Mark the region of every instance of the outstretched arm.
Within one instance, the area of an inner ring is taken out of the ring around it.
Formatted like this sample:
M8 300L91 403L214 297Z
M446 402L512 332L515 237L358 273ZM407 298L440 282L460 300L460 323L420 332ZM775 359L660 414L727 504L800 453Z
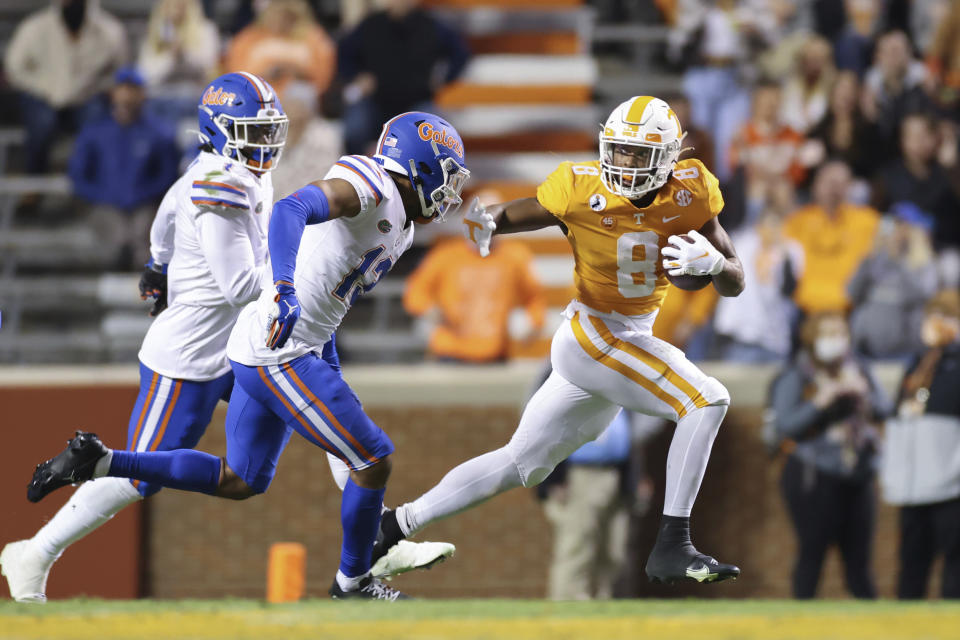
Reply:
M534 230L554 225L560 225L559 221L534 198L526 198L484 207L476 197L463 220L465 234L468 240L474 243L483 257L488 255L492 234L513 233Z
M493 216L497 226L495 234L515 233L534 230L551 226L559 226L560 222L556 217L541 205L536 197L529 197L491 206L487 209Z

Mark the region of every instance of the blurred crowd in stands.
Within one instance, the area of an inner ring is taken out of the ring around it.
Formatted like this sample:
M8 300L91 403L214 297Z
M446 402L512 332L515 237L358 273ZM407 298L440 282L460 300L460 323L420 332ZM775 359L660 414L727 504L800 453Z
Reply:
M924 303L940 289L955 289L960 281L960 164L957 159L960 100L960 3L851 0L836 2L719 1L681 0L660 3L674 19L667 59L683 66L683 89L691 107L687 130L714 143L706 153L694 150L721 178L727 203L724 226L731 230L746 269L748 286L741 298L719 300L713 317L712 338L704 351L689 354L755 362L782 360L797 344L799 317L824 311L849 313L852 344L863 355L887 359L906 358L920 346L919 323Z
M693 294L676 292L663 312L656 332L687 350L689 357L754 362L778 362L797 348L799 320L804 313L848 312L854 348L869 357L904 360L920 346L919 321L924 303L938 291L960 284L960 169L957 134L960 109L960 3L943 0L800 0L649 0L670 30L661 64L681 77L682 92L666 96L687 129L687 145L721 180L727 204L723 217L746 266L748 287L740 298L719 300L711 288ZM16 95L26 136L21 172L49 173L51 151L65 135L76 135L67 167L85 221L104 242L105 268L135 269L144 261L151 210L197 148L190 135L199 91L215 74L242 69L262 75L276 87L292 121L285 159L273 176L278 196L318 177L339 154L368 151L384 119L405 109L430 108L436 90L461 75L470 54L464 37L410 0L341 3L338 26L328 32L316 18L330 19L307 0L241 1L225 26L213 23L212 1L162 0L154 4L141 41L131 52L123 24L92 0L56 0L18 24L3 55L7 92ZM462 325L466 307L443 293L417 294L418 277L411 280L407 309L447 323L430 342L435 356L453 357L443 342L501 343L460 356L469 361L503 360L510 308L525 305L535 284L506 272L501 283L496 336L483 336ZM615 16L624 3L596 1L601 20ZM424 266L456 258L447 247ZM544 325L534 311L528 329ZM636 79L636 94L644 91L642 75Z
M75 194L86 205L84 215L105 243L106 269L137 269L144 261L151 210L197 151L194 135L197 105L201 89L217 74L243 70L265 77L277 90L291 120L285 161L274 175L275 192L281 196L321 176L342 152L367 152L388 115L417 108L430 108L435 90L461 74L470 54L463 38L410 0L384 0L380 2L342 2L340 35L336 42L317 20L322 3L299 0L238 1L228 29L211 21L216 3L197 0L161 0L153 4L143 38L131 52L125 25L100 6L99 0L55 0L19 22L4 51L5 93L19 101L19 123L25 130L23 165L12 170L33 175L51 172L51 154L60 140L74 135L68 167Z

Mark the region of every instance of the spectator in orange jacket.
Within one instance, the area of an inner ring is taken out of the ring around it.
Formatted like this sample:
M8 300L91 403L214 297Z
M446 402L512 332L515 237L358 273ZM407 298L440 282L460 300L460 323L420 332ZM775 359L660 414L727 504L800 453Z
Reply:
M528 337L534 337L544 326L545 300L542 288L532 270L532 256L528 249L516 241L496 240L487 258L482 258L466 240L459 237L442 241L430 251L424 260L408 280L403 304L409 313L419 316L435 312L437 323L430 336L428 352L435 357L470 362L490 362L506 360L509 353L509 316L514 308L523 307L529 317L531 329Z
M805 256L805 269L794 295L795 302L805 314L824 312L841 312L848 309L850 302L846 287L862 261L871 251L880 217L877 211L871 208L852 204L847 197L851 181L851 171L843 161L832 160L823 165L816 174L813 185L813 202L787 217L784 229L785 235L802 245Z
M320 94L327 89L334 75L336 60L335 46L322 27L317 24L306 0L271 0L259 14L254 23L240 31L229 44L224 63L226 72L247 71L263 77L275 88L282 98L286 85L293 80L304 81L314 85Z

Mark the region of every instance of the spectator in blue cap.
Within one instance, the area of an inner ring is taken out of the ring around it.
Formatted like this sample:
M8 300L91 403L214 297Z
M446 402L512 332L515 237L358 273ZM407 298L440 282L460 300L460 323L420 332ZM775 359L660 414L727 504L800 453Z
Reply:
M108 266L124 269L135 268L147 260L146 250L149 228L156 205L177 177L179 155L173 129L169 124L150 115L144 110L145 96L143 76L133 67L123 67L115 73L108 115L84 125L78 136L69 168L75 194L90 205L90 221L107 247Z

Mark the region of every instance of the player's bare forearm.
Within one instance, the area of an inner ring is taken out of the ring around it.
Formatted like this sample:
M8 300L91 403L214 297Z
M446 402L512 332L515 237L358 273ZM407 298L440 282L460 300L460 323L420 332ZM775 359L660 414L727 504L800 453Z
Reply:
M699 231L725 258L722 271L712 277L713 284L717 292L723 297L736 297L743 291L745 284L743 268L729 235L718 222L717 218L713 218L704 225Z
M558 226L559 220L541 205L536 198L525 198L491 206L486 209L494 218L496 222L495 234L505 234L536 230L550 226Z
M742 264L737 256L730 257L725 255L726 259L722 271L712 277L714 287L721 296L728 297L737 297L743 290L745 285Z

